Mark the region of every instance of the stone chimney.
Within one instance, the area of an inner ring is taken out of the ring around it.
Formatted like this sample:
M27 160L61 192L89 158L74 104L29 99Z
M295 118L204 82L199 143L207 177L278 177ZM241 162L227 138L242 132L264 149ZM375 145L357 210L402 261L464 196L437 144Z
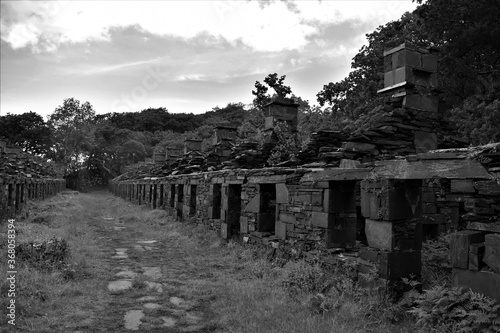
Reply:
M389 96L390 102L398 107L412 111L416 118L435 118L439 117L439 96L437 74L438 66L437 51L432 48L421 48L406 44L402 44L384 52L384 88L377 92ZM414 142L416 153L422 153L432 150L437 149L437 136L435 132L422 130L414 132Z
M237 135L237 128L233 126L223 125L221 125L214 128L214 132L213 145L215 145L223 141L224 140L234 141Z
M438 85L437 76L438 63L436 51L431 48L424 49L404 44L402 44L397 47L391 49L384 52L384 88L378 91L378 93L388 95L394 98L403 98L402 103L402 107L421 111L438 112L438 102L437 89Z
M190 139L186 139L184 143L184 154L186 154L191 151L193 151L200 152L201 150L202 140Z
M292 99L282 98L278 98L264 106L265 126L265 130L269 129L273 129L277 122L280 121L280 122L285 121L293 132L297 132L298 116L298 110L299 104L295 103Z
M182 149L178 148L170 147L166 147L165 152L165 162L169 164L173 163L176 160L181 157L182 153Z

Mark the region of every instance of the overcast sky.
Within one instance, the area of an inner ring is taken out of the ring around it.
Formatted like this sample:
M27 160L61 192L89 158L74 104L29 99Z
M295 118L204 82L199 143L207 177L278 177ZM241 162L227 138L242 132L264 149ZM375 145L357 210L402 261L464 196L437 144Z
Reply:
M315 95L326 83L343 79L350 70L351 59L365 42L365 34L415 8L416 4L409 1L315 1L206 1L57 1L41 2L1 1L1 114L33 111L45 116L50 113L67 98L73 97L83 102L88 100L98 113L138 111L150 107L165 107L171 112L185 112L200 113L235 102L251 103L253 97L251 93L256 80L262 81L267 74L276 72L287 76L285 83L291 87L294 94L308 100L313 104L317 103Z

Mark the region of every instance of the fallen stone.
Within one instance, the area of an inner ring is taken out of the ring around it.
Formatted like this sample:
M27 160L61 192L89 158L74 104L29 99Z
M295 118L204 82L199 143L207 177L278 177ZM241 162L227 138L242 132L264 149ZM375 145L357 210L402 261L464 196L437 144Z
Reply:
M500 234L489 234L485 236L485 246L484 261L495 273L500 273Z
M111 292L115 292L127 290L132 288L132 282L128 280L116 280L118 281L113 281L108 284L108 290Z
M484 233L475 231L466 230L460 231L453 234L450 241L450 252L452 267L460 268L464 269L468 269L469 251L470 245L476 243L481 243L485 241Z
M144 314L142 310L131 310L126 313L124 317L125 323L124 325L127 330L138 330L140 325L141 325L141 320L144 316Z

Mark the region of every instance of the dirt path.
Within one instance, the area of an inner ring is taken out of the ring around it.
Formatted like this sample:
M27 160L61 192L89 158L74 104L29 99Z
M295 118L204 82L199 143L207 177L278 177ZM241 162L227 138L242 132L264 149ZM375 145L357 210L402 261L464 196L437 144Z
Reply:
M103 208L89 223L93 226L99 241L100 250L106 253L108 259L104 259L111 276L103 293L107 293L111 296L110 300L98 314L98 318L88 329L75 332L123 332L128 331L151 332L210 332L218 330L209 307L210 297L205 287L210 286L214 280L213 270L220 268L217 257L203 249L194 241L176 231L169 217L162 211L149 211L144 208L128 204L107 194L99 193L94 196L95 203L90 207L104 203Z

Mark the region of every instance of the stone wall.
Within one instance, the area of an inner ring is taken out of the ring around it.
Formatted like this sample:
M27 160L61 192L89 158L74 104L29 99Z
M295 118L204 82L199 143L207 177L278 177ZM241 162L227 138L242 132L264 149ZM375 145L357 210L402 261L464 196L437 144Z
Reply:
M434 237L441 231L463 227L480 229L483 234L500 233L500 185L479 161L467 158L443 159L443 154L431 152L409 156L405 159L382 161L363 165L359 168L291 168L233 169L162 177L124 180L111 182L114 193L134 203L168 211L178 220L206 224L226 239L235 237L245 242L262 244L281 249L291 249L297 253L310 253L327 254L331 252L351 253L349 257L362 273L373 273L386 280L397 281L404 277L421 276L422 237ZM482 251L479 244L472 249L463 246L462 256ZM491 268L485 262L479 261L480 268ZM498 259L496 250L488 250ZM489 243L496 245L494 237Z
M55 175L53 169L53 165L45 162L41 159L22 152L21 148L13 147L8 147L4 141L0 141L0 222L10 218L23 211L28 200L42 200L54 195L66 188L66 183L64 179L58 179Z

